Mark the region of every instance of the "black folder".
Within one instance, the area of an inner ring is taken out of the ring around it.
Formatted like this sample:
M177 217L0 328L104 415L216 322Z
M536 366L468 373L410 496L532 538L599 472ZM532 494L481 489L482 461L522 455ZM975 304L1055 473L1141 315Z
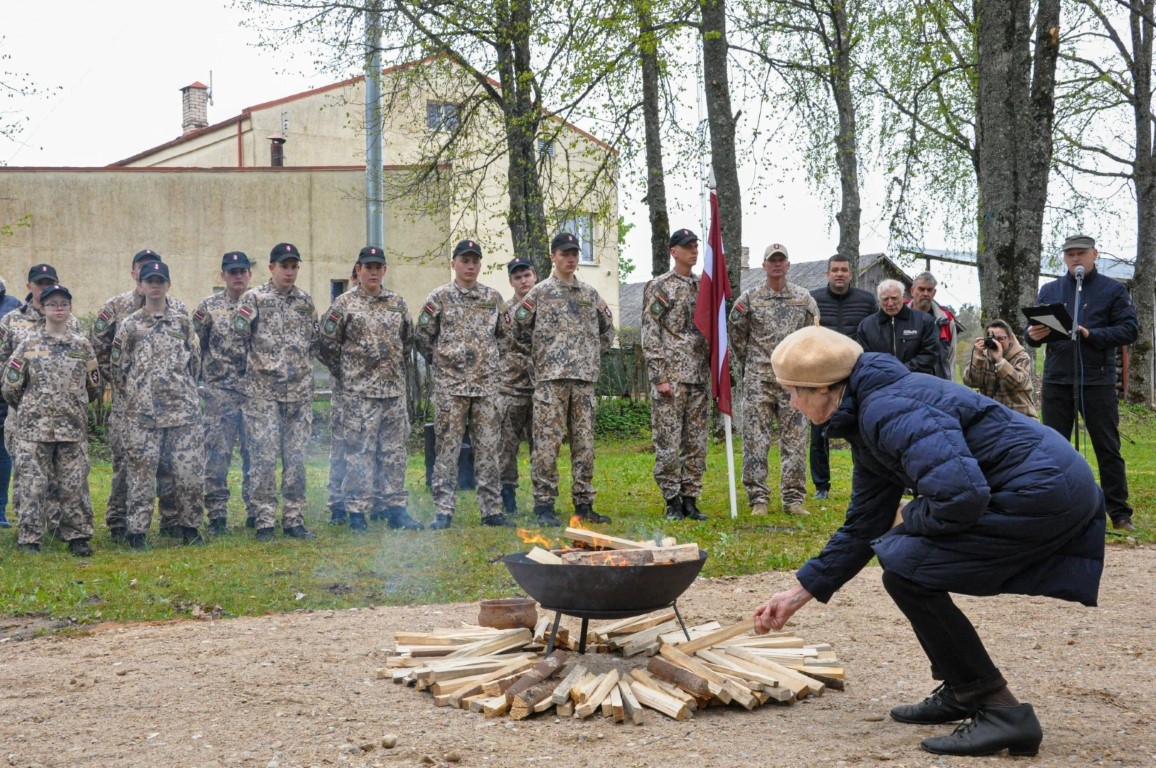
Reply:
M1045 305L1026 307L1022 309L1024 315L1029 325L1043 325L1050 329L1049 335L1043 339L1042 344L1058 340L1066 340L1070 339L1072 327L1072 319L1063 303L1053 303Z

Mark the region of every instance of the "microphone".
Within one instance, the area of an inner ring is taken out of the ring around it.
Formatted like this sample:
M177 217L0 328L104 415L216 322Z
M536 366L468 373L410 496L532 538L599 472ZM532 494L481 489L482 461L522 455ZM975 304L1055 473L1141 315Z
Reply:
M1076 281L1082 281L1084 276L1085 270L1083 265L1079 265L1075 267L1074 274Z

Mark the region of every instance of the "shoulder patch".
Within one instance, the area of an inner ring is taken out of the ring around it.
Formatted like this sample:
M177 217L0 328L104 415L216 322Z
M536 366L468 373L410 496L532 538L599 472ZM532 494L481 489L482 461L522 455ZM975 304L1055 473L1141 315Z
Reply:
M110 354L110 359L113 364L118 363L122 354L123 341L119 338L113 340L112 348Z
M748 309L747 305L740 301L734 304L731 313L731 319L738 319L747 313Z
M112 314L110 310L104 307L98 315L94 323L94 330L98 333L105 331L109 326L112 319Z
M242 316L246 321L252 318L254 314L254 309L246 305L242 305L238 307L238 314Z
M430 323L438 313L438 307L432 302L426 302L418 318L418 324L424 326Z
M535 310L535 302L529 298L525 298L519 305L514 314L514 318L518 321L525 321Z
M657 290L653 299L648 308L649 313L654 317L658 318L665 314L669 309L670 305L670 301L665 293L660 289Z
M9 363L6 374L7 381L11 383L16 383L20 381L23 365L23 361L17 358L13 358Z
M339 312L331 308L327 314L322 327L322 332L331 336L336 333L337 327L341 320L341 316Z
M203 327L203 322L207 314L202 309L198 308L192 315L192 324L194 332L199 334Z

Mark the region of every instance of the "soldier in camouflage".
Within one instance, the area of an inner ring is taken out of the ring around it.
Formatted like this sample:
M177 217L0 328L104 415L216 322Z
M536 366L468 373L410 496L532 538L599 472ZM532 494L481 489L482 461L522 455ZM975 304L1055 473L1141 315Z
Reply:
M25 302L12 311L0 317L0 366L6 365L19 343L38 333L43 325L45 316L41 303L41 292L46 288L59 283L56 269L50 264L36 264L29 270L27 285L28 292ZM57 535L61 512L59 496L55 482L50 477L45 498L39 500L45 511L47 529L53 536ZM19 441L21 436L15 425L16 417L15 409L6 407L3 433L6 451L13 457L20 450ZM20 505L20 484L18 479L13 481L12 496L12 505L18 516ZM69 333L84 334L75 316L69 313L67 321Z
M245 350L232 329L232 322L241 295L247 290L251 277L251 263L245 252L235 251L223 255L220 275L226 290L204 299L193 312L192 325L199 342L202 378L204 385L204 411L203 415L205 450L204 495L211 531L220 535L227 532L228 474L235 445L239 443L242 460L242 497L248 513L247 520L252 519L249 443L244 434L241 409L244 400Z
M688 518L702 521L707 517L697 507L706 460L710 396L709 385L709 345L693 321L700 279L691 272L698 259L699 238L690 229L679 229L670 236L669 245L674 264L672 269L648 282L644 290L641 330L641 343L651 389L652 426L655 448L654 476L666 504L666 519L674 521Z
M551 246L552 276L536 285L514 311L513 326L519 342L530 347L535 375L533 436L531 470L535 505L534 511L541 525L561 525L554 509L559 487L557 461L564 437L569 437L572 468L572 495L576 515L590 522L610 522L609 518L593 511L593 499L595 385L599 377L601 355L609 350L615 335L611 312L594 288L577 280L576 274L580 253L578 240L572 233L562 232L554 237Z
M742 367L743 447L742 480L747 492L752 515L766 515L769 490L767 485L768 459L774 420L778 421L781 464L781 495L784 512L791 515L808 515L804 507L807 440L806 420L803 414L790 406L790 394L775 380L770 357L783 338L802 327L818 324L819 314L816 302L808 291L787 281L789 262L786 247L776 243L766 249L763 266L767 276L766 283L743 294L734 304L729 319L729 335L732 359Z
M121 397L127 476L127 541L133 549L144 549L152 518L155 498L163 491L174 501L177 533L186 545L205 544L199 531L203 518L203 499L205 456L197 382L200 364L199 343L188 315L175 310L165 299L171 285L168 265L158 261L144 262L138 272L145 305L120 322L109 353L112 375Z
M15 429L21 434L20 449L16 454L15 473L25 495L19 511L18 548L26 552L39 552L46 526L50 483L56 487L54 500L60 502L59 537L68 542L68 551L75 556L90 556L93 515L88 486L87 404L100 393L100 381L95 354L86 338L70 329L71 292L56 284L46 287L39 298L46 313L45 322L19 344L6 364L2 393L16 415Z
M526 442L532 450L533 380L533 367L529 349L518 343L512 331L512 317L517 307L537 282L537 272L529 261L516 257L507 264L508 279L515 295L506 303L503 319L507 327L500 363L500 401L501 423L500 466L501 495L504 515L512 516L517 514L516 492L518 485L518 454L521 443Z
M361 250L356 267L357 287L339 296L322 320L320 330L320 356L342 388L345 409L342 435L346 467L340 490L352 532L366 533L368 517L379 508L391 529L421 530L424 526L408 515L405 484L406 440L410 430L406 398L406 369L413 342L413 330L406 304L400 295L382 286L387 267L382 249L369 245Z
M318 331L316 311L310 295L295 286L301 263L300 250L291 243L280 243L271 250L269 267L272 279L242 294L232 327L246 349L246 399L242 407L245 432L250 440L252 504L256 514L256 540L273 541L277 507L276 466L279 457L282 465L282 532L287 537L299 539L317 538L303 526L306 497L305 456L312 420L313 371L311 362L318 350Z
M124 542L126 538L127 475L125 465L125 457L128 447L125 442L122 413L124 402L118 395L117 386L111 375L111 354L112 344L121 322L130 315L143 307L145 301L138 278L141 267L150 261L162 261L161 256L154 251L146 249L136 253L132 259L131 274L134 285L132 290L113 297L107 301L98 313L89 337L98 359L102 380L111 386L111 407L107 424L107 432L112 461L112 481L104 520L114 542ZM160 497L160 523L162 535L178 535L176 516L176 503L168 495L167 489L172 484L165 480L166 492ZM178 299L166 295L166 302L178 314L188 315L187 307Z
M457 471L462 442L468 425L474 448L478 503L483 526L513 527L515 523L502 514L499 485L499 452L500 432L498 406L499 354L505 331L503 300L497 291L477 282L481 267L482 249L475 241L466 239L455 245L451 262L453 281L430 292L418 317L415 339L418 348L432 368L436 454L431 489L437 515L430 528L434 530L449 528L456 507Z
M330 444L330 458L327 490L328 498L327 505L330 511L330 525L344 525L349 521L342 488L348 467L344 428L344 416L346 405L338 361L337 370L331 369L331 390L329 422L331 439ZM358 270L355 262L350 278L350 291L355 291L358 284ZM377 508L371 514L371 519L380 519Z

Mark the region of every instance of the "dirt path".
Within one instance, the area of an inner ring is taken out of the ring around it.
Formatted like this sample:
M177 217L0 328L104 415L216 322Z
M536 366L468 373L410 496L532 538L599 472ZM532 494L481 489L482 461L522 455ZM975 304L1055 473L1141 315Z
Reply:
M374 678L398 629L422 630L476 620L476 604L367 609L228 620L103 627L87 636L0 639L0 766L70 766L407 766L443 763L444 755L457 750L463 766L792 766L992 766L991 759L936 758L917 749L920 739L949 729L898 725L885 716L891 705L923 698L933 685L911 632L880 586L879 570L866 570L827 606L812 604L798 613L791 628L807 640L832 643L848 669L847 688L789 707L707 709L683 723L650 712L643 727L616 725L600 718L560 721L551 716L518 722L433 707L429 695ZM961 599L1019 698L1033 702L1045 727L1045 741L1038 757L1016 759L1024 766L1156 766L1156 548L1112 547L1098 610L1040 598ZM789 573L698 581L679 603L688 622L740 620L764 596L793 582ZM387 732L398 735L397 748L361 752L350 746L379 741Z

